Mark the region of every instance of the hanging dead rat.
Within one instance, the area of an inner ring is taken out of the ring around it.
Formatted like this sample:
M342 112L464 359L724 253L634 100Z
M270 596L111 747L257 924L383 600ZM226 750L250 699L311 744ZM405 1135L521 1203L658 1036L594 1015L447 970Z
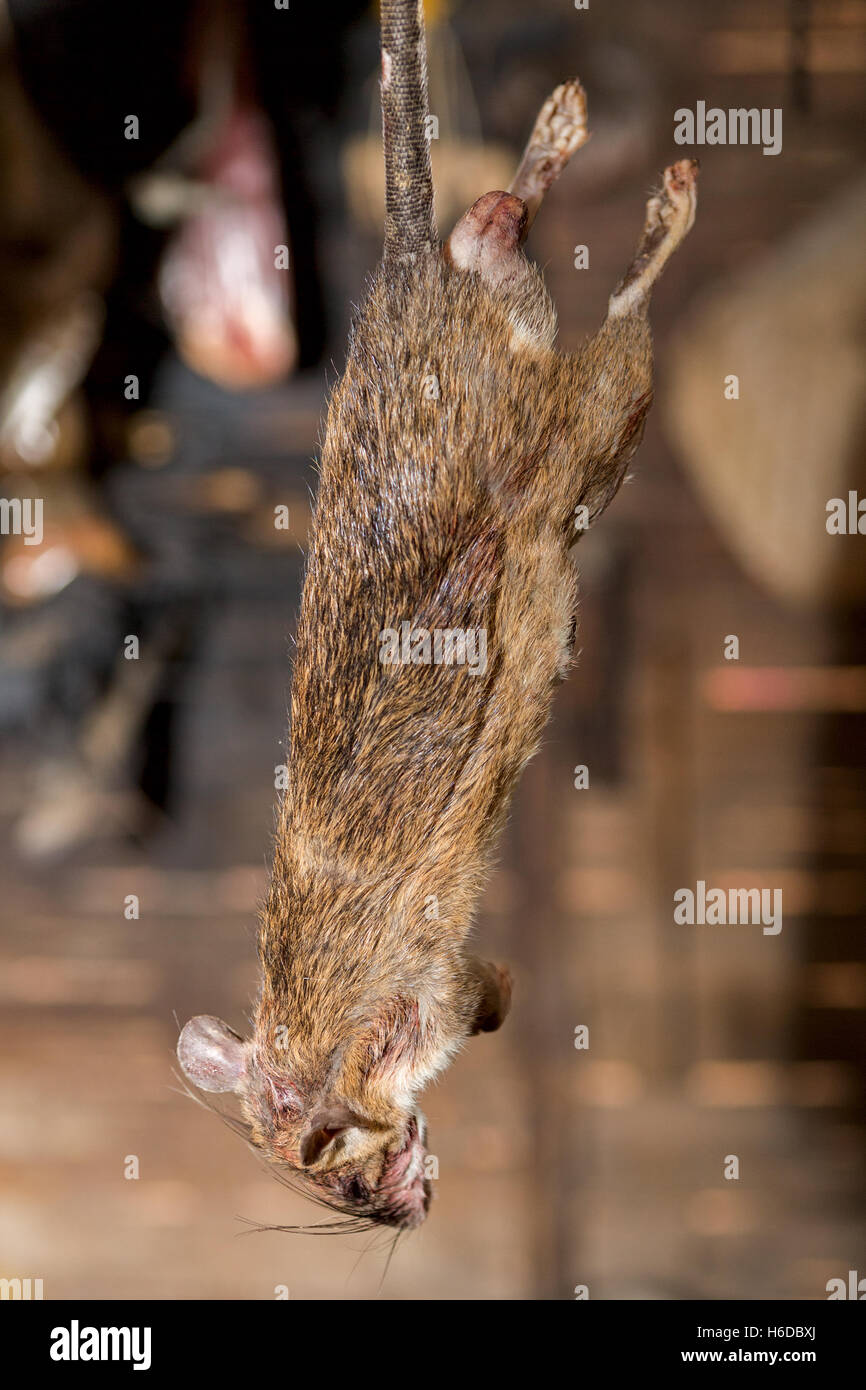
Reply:
M546 190L586 137L584 93L576 81L559 86L542 108L513 185L479 198L440 247L433 224L423 23L419 0L382 0L382 95L386 172L385 254L352 330L346 369L330 401L299 627L291 701L290 785L279 812L273 873L260 928L262 984L252 1039L245 1042L216 1017L197 1017L183 1028L177 1051L185 1075L205 1091L237 1091L254 1144L307 1178L313 1193L346 1216L406 1229L423 1221L430 1201L419 1093L473 1033L499 1027L511 1001L508 971L469 954L471 921L517 778L538 745L555 685L571 665L577 583L567 550L614 496L639 443L651 398L650 289L695 217L696 164L684 159L667 169L649 207L636 257L615 292L600 332L576 354L555 353L556 315L540 274L520 247ZM484 635L485 662L461 661L469 635Z

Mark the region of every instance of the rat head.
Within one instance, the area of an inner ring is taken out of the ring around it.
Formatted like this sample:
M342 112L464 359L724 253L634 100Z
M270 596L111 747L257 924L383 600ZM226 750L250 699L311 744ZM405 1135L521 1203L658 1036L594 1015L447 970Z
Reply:
M422 1224L429 1207L432 1186L425 1172L426 1121L413 1102L398 1105L384 1098L380 1088L351 1086L351 1099L336 1087L311 1091L291 1076L273 1048L244 1041L221 1020L212 1016L197 1016L184 1025L176 1053L185 1076L200 1089L210 1092L234 1092L239 1096L252 1140L270 1160L293 1169L310 1193L332 1209L351 1218L407 1230Z

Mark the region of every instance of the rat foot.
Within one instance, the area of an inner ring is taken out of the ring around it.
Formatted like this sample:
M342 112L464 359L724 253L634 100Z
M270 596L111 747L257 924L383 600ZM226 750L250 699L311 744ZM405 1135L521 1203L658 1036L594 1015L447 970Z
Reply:
M458 222L443 248L446 259L459 269L478 273L489 285L501 288L518 281L525 275L525 265L519 249L547 190L565 166L572 153L587 140L585 95L580 82L573 80L558 86L544 104L538 116L516 175L508 191L495 190L480 197Z
M557 87L541 108L515 176L508 191L525 201L528 209L527 230L540 206L546 192L565 167L571 157L588 139L586 96L580 81L573 79Z
M609 315L621 316L648 299L652 287L670 256L679 245L693 225L696 209L698 160L685 159L665 168L661 190L650 198L647 204L646 221L636 255L625 275L610 299Z

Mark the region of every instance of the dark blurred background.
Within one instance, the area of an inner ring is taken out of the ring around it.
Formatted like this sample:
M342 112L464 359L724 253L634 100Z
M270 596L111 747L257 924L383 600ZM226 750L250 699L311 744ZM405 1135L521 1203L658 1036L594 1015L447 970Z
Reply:
M275 1183L228 1129L181 1093L172 1071L178 1019L216 1012L243 1032L256 988L255 915L266 879L316 445L325 392L340 370L349 315L379 254L381 214L376 13L355 0L282 10L268 3L110 5L100 0L6 0L0 23L0 496L43 500L43 540L0 536L0 1277L43 1278L45 1297L271 1298L285 1284L294 1298L569 1298L580 1284L595 1298L824 1298L827 1280L865 1270L864 1158L866 540L826 532L828 500L864 496L864 93L866 5L862 0L623 0L582 10L551 0L470 0L427 7L440 230L485 190L505 184L544 95L571 73L587 86L593 137L550 195L529 240L558 307L564 350L594 331L637 240L648 188L672 157L701 154L699 221L656 292L657 400L630 484L576 552L582 579L580 667L561 689L543 750L526 772L478 930L481 949L514 964L517 1001L503 1032L476 1040L424 1102L440 1174L428 1224L401 1244L384 1280L381 1240L245 1232L237 1217L272 1225L317 1219L314 1209ZM716 887L783 889L784 928L675 926L672 894L702 879ZM675 146L674 111L696 106L783 108L783 149ZM724 1178L727 1155L739 1157L740 1179Z

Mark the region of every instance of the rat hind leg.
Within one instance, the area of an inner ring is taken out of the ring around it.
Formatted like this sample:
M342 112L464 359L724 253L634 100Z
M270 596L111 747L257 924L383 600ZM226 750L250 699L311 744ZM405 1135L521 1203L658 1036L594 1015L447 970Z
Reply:
M557 87L541 108L510 189L486 193L460 218L442 250L446 260L458 269L477 273L490 286L503 290L526 287L534 278L520 250L545 194L576 151L587 139L585 92L575 78ZM517 315L522 325L520 336L549 347L555 333L555 318L550 325L552 310L546 302L532 314L522 309ZM525 321L541 317L541 331L526 327ZM528 295L529 300L538 300L538 289Z
M645 225L635 258L609 301L609 317L621 317L648 303L651 290L668 260L691 228L695 217L698 164L697 160L681 160L664 170L662 188L648 201Z
M579 80L573 79L557 87L541 108L523 154L520 164L508 192L523 200L527 207L528 217L522 233L525 237L547 191L560 174L572 156L588 139L586 97Z
M696 205L697 161L684 160L666 169L661 189L648 202L645 226L635 258L610 301L609 312L597 334L577 352L557 358L555 399L562 404L556 447L549 451L526 489L525 505L557 520L569 545L603 512L620 487L643 434L644 423L652 401L652 346L647 311L651 289L668 259L692 226Z

